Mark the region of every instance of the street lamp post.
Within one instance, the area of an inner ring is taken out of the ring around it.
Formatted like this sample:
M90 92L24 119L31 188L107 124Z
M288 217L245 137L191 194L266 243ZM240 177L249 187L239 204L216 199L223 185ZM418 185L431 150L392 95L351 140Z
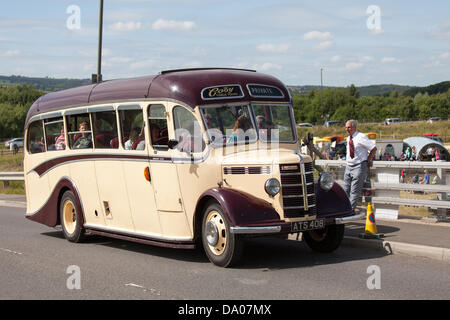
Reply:
M99 26L98 47L98 53L97 70L97 74L93 74L92 77L92 82L95 83L100 83L102 80L101 68L102 58L102 44L103 24L103 0L100 0L99 21Z

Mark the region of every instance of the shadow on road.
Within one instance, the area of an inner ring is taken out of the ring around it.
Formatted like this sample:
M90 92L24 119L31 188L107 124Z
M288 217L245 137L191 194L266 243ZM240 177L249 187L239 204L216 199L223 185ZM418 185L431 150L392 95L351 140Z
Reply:
M322 265L341 263L349 261L372 259L383 257L389 255L379 250L364 248L358 248L341 245L335 252L329 253L319 253L312 251L303 241L290 240L274 237L261 237L261 238L246 239L243 259L240 265L236 266L236 269L266 269L271 270L308 267ZM94 235L88 235L83 243L76 244L80 246L91 245L103 246L116 249L131 251L139 254L150 255L172 260L196 263L210 263L204 252L202 246L195 249L179 249L167 248L143 244L111 238ZM60 239L66 241L61 231L43 232L42 235Z

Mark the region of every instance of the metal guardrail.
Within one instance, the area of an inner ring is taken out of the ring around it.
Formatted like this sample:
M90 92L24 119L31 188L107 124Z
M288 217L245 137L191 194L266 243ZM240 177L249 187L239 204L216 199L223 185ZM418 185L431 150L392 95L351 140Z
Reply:
M398 215L398 208L400 205L426 207L437 210L437 218L445 221L447 212L450 208L450 199L448 195L450 192L450 185L447 184L446 171L450 171L450 162L390 161L374 161L371 170L371 175L375 175L375 181L370 183L369 189L370 197L362 196L363 202L371 202L379 205L375 207L375 216L378 207L381 216L385 218L397 219ZM422 184L400 183L400 171L403 170L430 170L435 171L439 179L437 184ZM336 179L339 184L343 185L343 178L346 164L346 160L315 160L315 165L320 167L326 171L335 171ZM405 198L400 198L400 191L436 193L438 198L434 200L429 200Z
M4 181L3 182L4 187L8 187L10 181L24 181L24 173L22 172L0 172L0 181Z
M398 214L398 206L403 205L428 207L437 210L439 219L446 219L446 211L450 209L450 200L447 194L450 193L450 186L446 182L446 171L450 171L450 162L430 162L408 161L374 161L371 172L375 174L375 182L371 183L370 189L372 194L366 200L367 196L362 197L363 201L367 200L375 204L379 204L379 212L390 211L391 218L396 219ZM439 180L439 184L421 184L399 183L400 169L418 169L422 170L427 169L436 170ZM331 168L338 169L336 180L343 186L343 173L347 162L343 160L315 160L315 165L321 167L327 171ZM405 198L400 198L400 191L425 192L435 193L439 196L437 200L428 200ZM9 184L9 181L24 181L24 172L0 172L0 182L1 180L6 188Z

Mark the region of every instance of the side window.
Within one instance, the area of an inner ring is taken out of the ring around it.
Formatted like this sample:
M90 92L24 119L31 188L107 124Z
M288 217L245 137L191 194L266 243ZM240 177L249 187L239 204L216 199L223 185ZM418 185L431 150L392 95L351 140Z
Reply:
M168 150L168 131L166 113L164 105L150 105L148 110L150 129L149 127L150 132L151 142L154 149L159 150Z
M115 111L105 111L103 112L98 112L92 113L92 120L94 124L93 133L94 138L95 142L94 141L95 148L112 149L117 149L118 145L114 144L114 139L118 138L117 128L116 115Z
M192 113L186 109L180 106L176 106L173 111L174 119L175 134L176 138L179 143L177 147L180 151L191 153L194 152L200 152L204 150L205 146L202 136L201 127L199 123Z
M127 150L145 150L145 145L144 122L143 113L141 109L137 105L138 109L123 110L119 111L119 116L121 128L121 132L122 138L123 148ZM117 139L115 142L118 146L119 143Z
M44 152L45 151L44 134L43 129L43 125L41 120L33 122L29 125L28 129L27 138L27 142L28 152L32 154Z
M90 120L89 113L81 114L67 116L68 136L71 149L81 149L92 148L92 133Z
M65 150L66 146L65 137L63 117L58 118L44 119L45 134L46 140L47 151Z

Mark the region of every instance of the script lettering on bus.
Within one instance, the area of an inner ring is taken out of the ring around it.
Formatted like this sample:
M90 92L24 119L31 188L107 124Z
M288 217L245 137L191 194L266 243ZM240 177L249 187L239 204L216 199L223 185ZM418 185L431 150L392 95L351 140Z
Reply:
M236 92L234 92L234 87L216 87L211 89L210 88L208 96L212 98L215 97L223 97L236 96L239 94Z

